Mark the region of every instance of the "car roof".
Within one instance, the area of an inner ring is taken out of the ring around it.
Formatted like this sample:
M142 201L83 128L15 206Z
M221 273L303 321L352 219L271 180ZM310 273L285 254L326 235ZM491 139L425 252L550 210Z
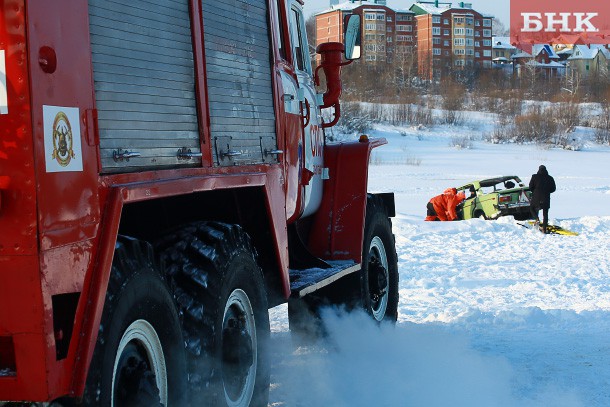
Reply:
M457 189L465 189L465 187L476 184L479 184L479 187L491 187L502 182L510 180L514 180L520 183L521 179L515 175L505 175L501 177L489 178L478 181L473 181L467 184L465 184Z
M516 180L520 183L520 178L514 175L510 175L512 176L504 176L492 178L487 179L479 181L480 186L483 187L490 187L503 182L510 180Z

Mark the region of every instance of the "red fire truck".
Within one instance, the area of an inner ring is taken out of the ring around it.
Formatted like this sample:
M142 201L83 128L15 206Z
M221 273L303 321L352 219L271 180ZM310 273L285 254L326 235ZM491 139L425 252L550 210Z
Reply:
M368 162L372 149L386 142L362 137L358 141L327 145L323 131L340 117L341 67L357 56L360 19L356 15L343 21L345 42L320 45L321 66L312 71L301 0L87 0L0 0L0 400L6 403L23 402L57 406L82 405L124 406L183 405L267 406L269 378L269 308L287 302L291 329L304 333L323 305L336 304L363 309L378 321L397 319L398 270L390 219L394 214L393 194L367 194ZM314 84L322 75L327 79L323 93L317 93ZM321 108L332 112L325 123Z

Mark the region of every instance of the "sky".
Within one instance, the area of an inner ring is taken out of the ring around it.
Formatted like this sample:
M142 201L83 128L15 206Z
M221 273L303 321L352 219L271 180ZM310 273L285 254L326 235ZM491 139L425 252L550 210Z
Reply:
M509 25L509 8L510 4L509 0L463 0L468 3L472 3L474 9L481 12L491 14L498 18L507 28ZM322 11L329 8L330 0L304 0L305 4L304 8L306 16ZM416 1L410 0L387 0L387 5L390 7L407 9ZM453 1L453 5L457 5L460 1Z

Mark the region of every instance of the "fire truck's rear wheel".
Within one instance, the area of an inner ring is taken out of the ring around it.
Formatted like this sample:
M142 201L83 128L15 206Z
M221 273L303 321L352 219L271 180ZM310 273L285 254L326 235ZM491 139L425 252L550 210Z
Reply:
M170 276L172 289L179 305L189 362L189 387L191 391L192 405L206 405L235 407L256 406L267 406L270 376L268 352L269 322L266 293L262 272L255 259L255 250L248 235L239 226L213 222L203 222L187 226L164 238L157 246Z
M398 298L398 275L397 256L395 250L395 245L391 222L382 201L373 195L369 195L367 203L363 244L362 269L360 273L360 283L362 307L378 322L385 321L395 322L397 318Z
M149 244L132 239L120 237L115 252L102 320L83 402L88 406L134 407L180 405L186 388L186 365L179 319L171 294L156 268L152 249Z

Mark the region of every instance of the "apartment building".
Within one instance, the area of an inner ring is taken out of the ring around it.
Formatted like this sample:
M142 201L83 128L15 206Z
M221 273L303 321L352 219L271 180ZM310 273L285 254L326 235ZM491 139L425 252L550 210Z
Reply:
M409 10L396 9L388 7L385 0L349 0L342 3L331 5L330 9L316 14L316 45L331 41L342 42L343 28L343 23L346 16L352 14L360 14L362 21L362 60L366 63L374 64L379 63L394 63L414 53L416 41L414 13Z
M476 67L485 68L492 68L492 38L493 16L481 13L473 9L470 3L461 2L454 6L449 2L445 3L437 1L427 2L422 1L413 4L409 9L415 13L419 71L420 75L426 77L440 77L444 71Z

